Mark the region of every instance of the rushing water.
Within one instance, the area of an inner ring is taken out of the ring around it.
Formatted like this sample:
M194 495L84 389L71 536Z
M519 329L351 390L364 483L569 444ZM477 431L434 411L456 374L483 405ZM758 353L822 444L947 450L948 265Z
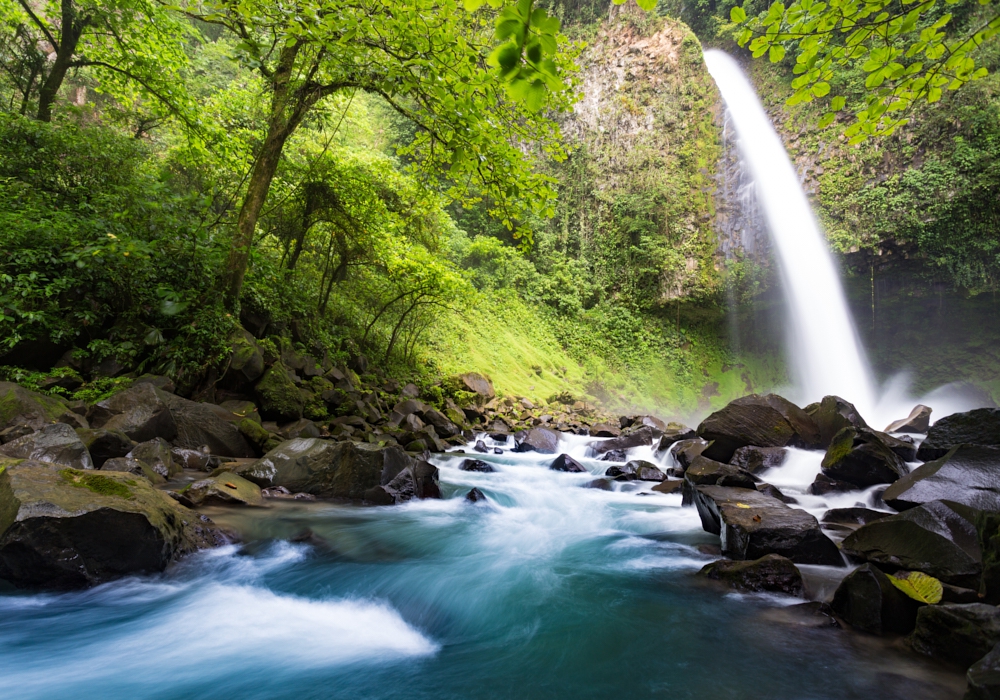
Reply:
M960 698L963 680L872 638L839 629L811 628L789 613L793 599L729 594L694 577L696 570L712 559L697 548L719 540L703 532L694 508L680 508L680 496L649 493L650 484L628 483L611 492L581 487L609 465L586 458L585 438L570 438L561 447L584 462L594 474L562 474L546 468L553 456L508 454L483 456L497 467L497 473L463 473L457 456L438 457L445 500L379 508L323 503L275 501L266 509L215 509L211 517L243 532L247 543L194 556L163 576L128 579L76 594L0 594L0 698L65 698L650 698ZM819 453L797 452L783 481L784 466L768 477L793 491L818 470ZM827 594L844 570L806 567L811 591ZM475 485L488 495L489 503L469 504L463 495ZM866 495L838 496L847 506ZM649 447L631 452L650 459ZM807 505L818 513L822 498Z

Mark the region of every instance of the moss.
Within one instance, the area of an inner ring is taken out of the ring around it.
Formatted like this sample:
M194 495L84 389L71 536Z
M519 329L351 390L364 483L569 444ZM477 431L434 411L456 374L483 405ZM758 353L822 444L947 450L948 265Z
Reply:
M75 486L87 489L100 495L115 497L131 500L135 497L132 492L125 483L106 475L71 469L64 469L59 472L64 479Z
M302 417L303 403L302 396L298 389L288 376L288 371L283 363L278 361L268 369L257 384L256 390L261 400L261 408L266 414L285 419L293 420Z
M849 455L853 448L856 432L850 428L843 428L834 436L822 462L822 467L829 467L837 464Z

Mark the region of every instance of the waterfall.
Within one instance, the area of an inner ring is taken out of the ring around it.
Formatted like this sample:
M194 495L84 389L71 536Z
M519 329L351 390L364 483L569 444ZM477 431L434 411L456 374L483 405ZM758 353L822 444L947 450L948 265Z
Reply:
M741 155L755 182L757 204L763 212L777 257L789 314L788 353L794 375L796 399L804 403L815 401L828 394L837 394L854 403L862 411L874 409L876 393L870 368L856 332L834 261L784 146L769 119L752 86L734 59L721 50L705 51L705 62L721 93L738 138Z

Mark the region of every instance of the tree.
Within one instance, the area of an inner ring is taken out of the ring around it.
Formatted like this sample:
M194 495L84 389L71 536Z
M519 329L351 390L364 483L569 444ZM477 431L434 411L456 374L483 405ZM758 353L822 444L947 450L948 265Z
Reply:
M795 54L795 92L788 101L790 105L828 97L830 108L819 121L820 126L830 125L847 105L846 96L831 94L831 80L836 69L859 69L866 74L864 103L844 131L850 143L858 143L870 137L887 135L908 122L914 106L938 102L946 90L956 90L987 75L987 69L976 64L975 50L1000 33L1000 15L993 0L977 0L982 10L971 14L962 28L955 28L954 17L946 8L961 5L963 0L834 0L798 0L787 7L779 0L757 16L748 17L744 7L733 7L730 14L740 45L749 47L755 58L767 55L772 62L782 61L790 48Z

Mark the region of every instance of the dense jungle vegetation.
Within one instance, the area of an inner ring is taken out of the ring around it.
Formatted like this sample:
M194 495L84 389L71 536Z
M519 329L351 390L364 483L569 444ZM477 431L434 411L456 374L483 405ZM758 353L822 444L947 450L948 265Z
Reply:
M148 0L1 1L0 9L0 373L51 391L99 393L139 371L167 374L193 395L219 377L239 325L276 346L291 342L340 363L364 354L379 371L432 389L443 377L468 369L488 373L502 392L539 398L587 396L621 408L632 405L686 413L783 380L781 359L734 351L725 334L726 300L749 300L770 283L767 262L719 257L715 223L721 120L717 94L701 62L702 43L733 49L730 3L661 4L653 13L591 0L487 5L423 0L407 3L325 2L182 2L171 6ZM997 48L989 41L972 54L991 73L934 103L913 105L908 126L854 146L818 124L827 109L814 102L790 106L795 55L753 63L753 76L777 114L834 244L856 270L869 271L901 258L924 286L943 285L970 294L992 293L999 282ZM849 106L835 117L848 128L850 109L871 97L862 66L842 66L830 81ZM989 17L992 6L960 2L948 30L964 36ZM630 78L611 90L622 65ZM920 21L937 22L944 4Z

